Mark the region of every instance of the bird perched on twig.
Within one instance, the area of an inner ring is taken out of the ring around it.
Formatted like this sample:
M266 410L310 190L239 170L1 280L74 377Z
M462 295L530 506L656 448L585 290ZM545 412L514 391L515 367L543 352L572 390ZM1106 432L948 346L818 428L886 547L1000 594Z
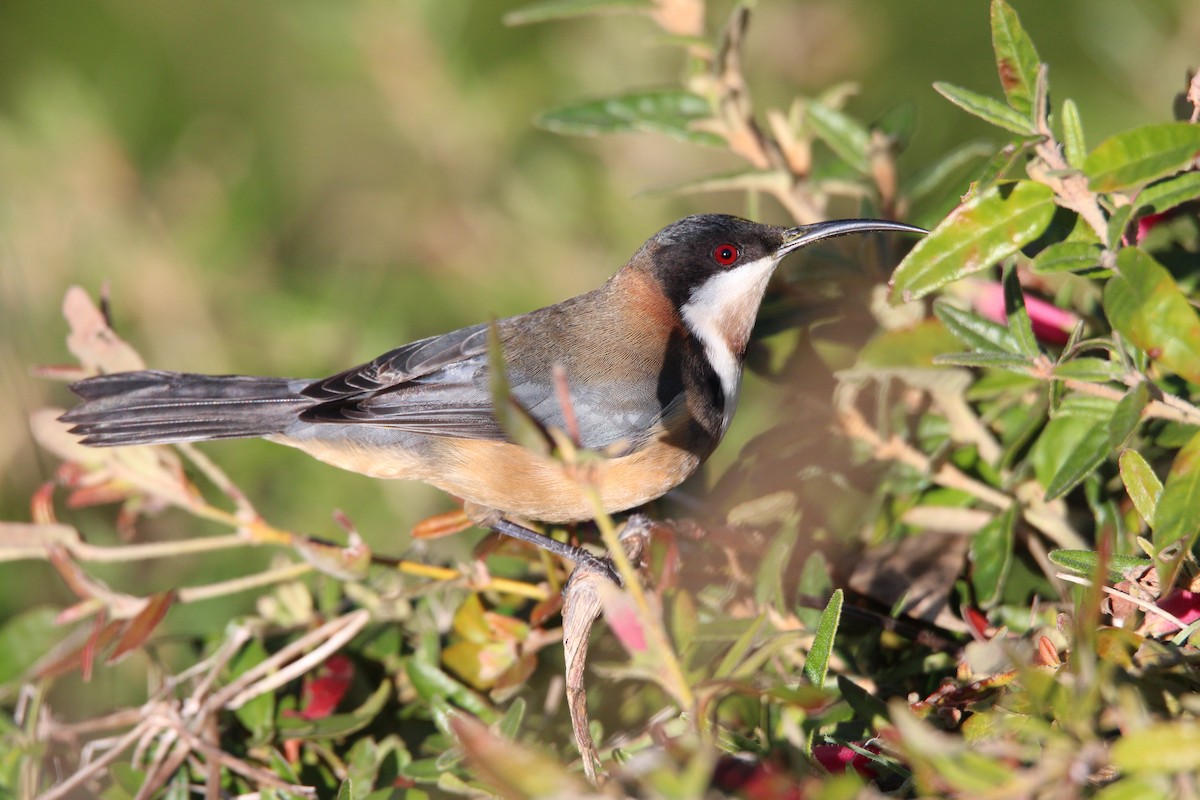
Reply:
M75 383L70 388L85 401L62 417L88 446L119 446L258 437L292 446L333 465L374 477L422 480L463 499L468 516L478 524L534 544L586 566L613 572L592 554L533 531L522 520L562 523L590 519L595 511L583 488L554 459L513 442L494 413L488 330L498 338L512 399L540 426L574 431L580 446L605 453L595 475L603 510L618 513L658 498L689 477L719 444L736 409L746 348L768 280L783 257L811 243L846 234L877 231L925 233L918 227L880 220L839 220L785 229L724 215L697 215L672 223L648 239L626 264L598 289L536 311L408 343L360 366L321 380L207 375L149 370L101 375Z

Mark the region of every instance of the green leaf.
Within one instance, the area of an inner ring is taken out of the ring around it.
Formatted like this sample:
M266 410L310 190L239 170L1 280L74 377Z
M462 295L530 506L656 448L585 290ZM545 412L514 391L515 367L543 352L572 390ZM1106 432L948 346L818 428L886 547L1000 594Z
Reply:
M1055 366L1054 373L1056 378L1079 380L1094 383L1104 383L1120 380L1125 372L1119 363L1110 360L1094 357L1079 357L1063 362Z
M1163 490L1163 485L1146 460L1140 453L1132 449L1127 449L1120 454L1119 461L1120 474L1126 490L1136 509L1148 527L1154 528L1155 511Z
M436 666L418 657L410 657L405 660L406 672L411 683L420 698L431 703L438 698L448 700L463 709L478 717L488 724L494 723L499 717L498 713L466 686L451 677Z
M1027 117L1032 117L1034 96L1040 60L1032 42L1020 23L1017 13L1004 0L993 0L990 11L992 40L1000 82L1011 107Z
M654 4L648 0L547 0L543 2L531 4L505 14L503 18L504 23L512 26L601 14L626 13L649 13L654 10Z
M1111 753L1113 764L1123 772L1183 773L1193 776L1200 770L1200 727L1193 719L1157 723L1147 728L1127 732L1113 743Z
M751 650L766 620L766 615L761 615L753 620L751 624L734 643L721 660L713 673L713 677L718 680L724 679L730 676Z
M1074 101L1069 98L1063 102L1061 118L1063 130L1063 142L1066 159L1071 166L1077 169L1081 169L1086 160L1087 154L1086 142L1081 119L1078 109Z
M1036 129L1031 120L995 99L968 89L944 82L934 82L933 87L938 93L957 106L971 114L991 124L1022 136L1036 136Z
M941 366L957 366L994 369L1004 369L1022 375L1032 375L1033 367L1031 358L1003 353L979 352L972 353L945 354L934 357L934 364Z
M6 699L9 689L15 690L24 673L66 636L68 631L56 623L56 610L48 607L38 607L15 613L0 624L0 699Z
M1052 218L1055 208L1053 191L1047 186L1028 181L990 188L956 209L930 234L918 241L893 274L890 300L894 304L919 298L954 280L983 269L1015 253L1042 233Z
M1125 244L1125 236L1136 207L1130 204L1117 207L1108 218L1105 240L1107 249L1115 251Z
M1128 247L1120 251L1117 257L1118 274L1111 278L1105 286L1103 295L1105 312L1114 328L1162 366L1194 383L1200 383L1200 317L1176 284L1169 272L1151 256L1138 248Z
M839 674L836 678L837 686L840 694L850 707L854 710L856 719L874 728L876 721L888 722L888 710L885 702L847 677Z
M1116 411L1117 402L1109 398L1097 397L1078 392L1073 392L1066 395L1053 411L1053 416L1067 416L1082 417L1094 422L1107 425Z
M864 174L869 173L868 152L870 137L867 127L847 114L814 100L808 100L805 107L807 112L806 119L814 134L827 144L834 153L857 171Z
M814 639L803 668L805 676L813 686L823 687L827 676L829 660L833 650L833 646L840 620L844 597L842 589L837 589L833 593L820 619Z
M972 536L969 555L973 564L971 582L975 589L980 605L984 608L991 608L1000 601L1012 561L1016 514L1015 504L989 522Z
M1037 478L1046 488L1046 502L1065 494L1085 479L1107 457L1107 430L1086 416L1056 416L1047 423L1032 450L1031 458Z
M498 730L502 737L509 740L516 740L527 708L526 700L522 697L516 697L505 712L500 722Z
M1020 347L1012 333L1006 326L941 300L933 305L934 314L953 335L975 351L989 353L1019 354Z
M1064 272L1091 272L1100 270L1099 264L1103 249L1100 245L1085 242L1065 241L1050 245L1040 252L1031 262L1031 271L1036 274L1048 274Z
M1153 543L1157 554L1177 543L1181 545L1180 551L1174 560L1170 575L1160 573L1161 582L1164 592L1172 586L1174 577L1182 558L1188 554L1200 535L1200 431L1176 454L1154 514L1154 532Z
M1186 168L1200 155L1200 126L1184 122L1147 125L1115 135L1101 142L1089 155L1083 165L1084 172L1090 177L1089 187L1095 192L1111 192L1132 188L1166 176Z
M1018 348L1018 353L1031 358L1038 356L1040 352L1029 315L1025 305L1024 298L1016 271L1010 262L1004 269L1002 278L1007 325Z
M1138 194L1135 203L1139 212L1158 214L1200 197L1200 172L1195 171L1182 174L1146 187Z
M1085 550L1053 550L1048 555L1049 560L1056 565L1082 575L1095 576L1100 562L1099 556L1095 551ZM1118 581L1124 579L1129 572L1150 566L1152 562L1149 558L1141 557L1113 555L1108 558L1107 575L1108 580Z
M275 733L276 695L271 692L265 692L236 708L234 714L237 719L250 733L249 745L260 745L271 741ZM252 638L237 654L231 661L229 667L232 676L239 676L268 658L268 652L260 640Z
M539 126L556 133L576 135L593 135L635 132L659 133L688 142L719 147L725 145L725 139L715 134L692 129L692 123L712 117L713 110L708 100L696 94L676 89L640 91L573 104L544 112L535 120Z
M1139 381L1136 385L1130 388L1118 403L1111 419L1108 440L1109 448L1113 450L1121 449L1140 424L1142 413L1151 399L1148 381Z

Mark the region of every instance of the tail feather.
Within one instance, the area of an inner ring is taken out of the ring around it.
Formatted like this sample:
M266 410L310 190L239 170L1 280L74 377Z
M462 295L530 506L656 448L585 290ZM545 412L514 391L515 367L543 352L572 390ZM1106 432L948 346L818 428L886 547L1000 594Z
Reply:
M84 444L95 446L155 444L262 436L281 432L296 419L299 412L315 401L298 394L292 387L304 383L288 379L245 376L216 376L147 370L98 376L75 383L70 387L84 402L61 417L63 421L72 424L71 432L81 436Z

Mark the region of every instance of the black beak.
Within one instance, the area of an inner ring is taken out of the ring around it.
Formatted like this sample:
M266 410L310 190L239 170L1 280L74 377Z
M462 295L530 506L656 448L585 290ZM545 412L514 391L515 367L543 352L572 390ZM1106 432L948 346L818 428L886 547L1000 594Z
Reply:
M800 248L823 240L850 234L873 232L901 232L927 234L927 230L919 227L891 221L866 219L845 219L822 222L786 229L784 233L784 241L776 253L780 258Z

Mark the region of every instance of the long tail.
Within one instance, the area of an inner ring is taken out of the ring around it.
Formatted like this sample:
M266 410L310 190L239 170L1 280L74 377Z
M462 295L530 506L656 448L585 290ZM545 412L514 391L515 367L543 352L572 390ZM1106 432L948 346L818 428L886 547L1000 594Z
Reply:
M70 387L84 402L61 417L62 421L73 424L71 431L84 437L82 443L94 446L110 446L170 443L230 438L257 437L281 432L296 419L299 412L314 401L297 393L306 382L280 378L241 376L216 376L148 370L98 376L75 383Z

